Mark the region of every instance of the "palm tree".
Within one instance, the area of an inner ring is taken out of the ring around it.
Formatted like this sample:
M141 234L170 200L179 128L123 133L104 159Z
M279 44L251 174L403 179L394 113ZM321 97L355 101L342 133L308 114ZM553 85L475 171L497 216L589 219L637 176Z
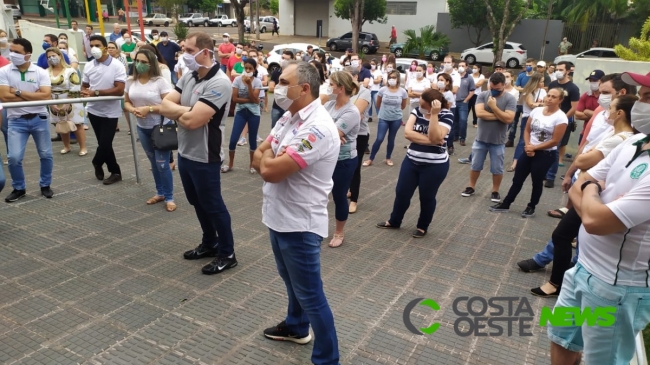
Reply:
M442 33L434 31L435 28L432 24L424 27L420 28L420 36L417 36L414 30L409 29L403 32L408 37L404 45L404 54L409 54L415 51L417 51L421 59L425 58L426 51L443 47L447 47L450 43L450 40L448 36Z

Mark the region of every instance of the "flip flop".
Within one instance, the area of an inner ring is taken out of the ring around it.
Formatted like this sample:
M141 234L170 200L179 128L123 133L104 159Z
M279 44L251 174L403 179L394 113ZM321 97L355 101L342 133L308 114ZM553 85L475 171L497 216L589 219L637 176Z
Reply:
M172 201L170 201L165 203L165 208L167 212L174 212L177 208L176 204Z
M389 166L394 166L394 163L390 160L386 160L385 163Z
M510 167L505 171L510 172L511 172L515 171L515 167L514 169L512 166Z
M334 234L332 240L328 243L329 247L335 248L339 247L343 244L344 236L345 235Z
M551 210L547 212L547 215L554 218L562 219L566 214L566 212L569 210L566 208L560 208L552 210Z
M146 201L146 204L149 205L157 204L158 203L164 201L164 197L162 196L154 196Z

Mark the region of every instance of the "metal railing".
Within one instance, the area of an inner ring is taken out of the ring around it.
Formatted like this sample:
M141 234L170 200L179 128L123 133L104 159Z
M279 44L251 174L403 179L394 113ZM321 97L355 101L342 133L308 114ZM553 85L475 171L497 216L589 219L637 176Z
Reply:
M63 104L69 104L93 102L104 101L120 101L124 100L124 96L97 96L99 97L83 98L55 99L49 100L33 101L7 102L2 104L2 108L13 108L26 107L45 106ZM136 145L137 141L136 140L137 129L132 120L129 124L132 133L130 134L133 154L137 184L141 183L138 155Z
M645 350L645 346L643 337L643 333L642 331L637 334L635 341L635 355L630 365L648 365L647 355Z

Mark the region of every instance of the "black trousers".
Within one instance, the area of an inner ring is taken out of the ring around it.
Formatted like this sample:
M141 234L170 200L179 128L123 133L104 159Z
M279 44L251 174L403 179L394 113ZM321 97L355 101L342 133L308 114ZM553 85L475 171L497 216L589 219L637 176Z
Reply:
M88 114L89 119L97 138L98 145L95 156L92 161L93 165L102 166L106 164L109 172L115 174L121 174L120 166L118 165L112 144L116 131L118 120L118 118L109 118L97 116L91 113Z
M351 196L350 200L357 203L359 195L361 178L361 169L366 149L368 148L370 135L367 135L358 135L356 140L357 142L357 147L358 163L353 175L350 186L350 190Z
M468 107L470 110L472 114L472 121L473 125L477 125L477 119L475 107L477 96L478 95L474 94L468 103Z
M530 174L532 182L532 189L531 198L528 204L529 207L535 208L539 202L544 189L543 185L546 173L554 161L555 151L536 151L534 156L530 157L524 153L518 158L511 187L503 203L508 206L514 201L521 190L526 179Z
M562 285L564 275L567 270L571 268L572 250L571 244L574 238L578 235L582 222L580 217L574 208L570 208L558 224L553 232L552 237L554 248L553 266L550 281L554 284L560 286Z

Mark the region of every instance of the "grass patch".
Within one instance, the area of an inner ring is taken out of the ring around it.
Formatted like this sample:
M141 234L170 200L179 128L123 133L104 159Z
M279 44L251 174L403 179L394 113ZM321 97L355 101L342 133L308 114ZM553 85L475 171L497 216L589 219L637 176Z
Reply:
M644 345L646 354L646 358L650 352L650 325L649 325L642 331L643 333Z

